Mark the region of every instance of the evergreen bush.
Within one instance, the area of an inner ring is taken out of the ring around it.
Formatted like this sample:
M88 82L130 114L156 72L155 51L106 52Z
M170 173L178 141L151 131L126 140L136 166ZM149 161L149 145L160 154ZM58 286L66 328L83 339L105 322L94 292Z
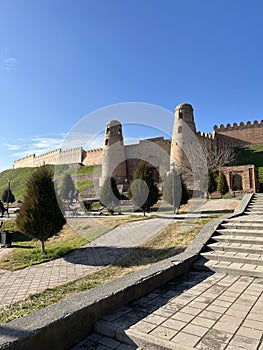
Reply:
M27 183L27 187L23 202L17 215L16 222L18 229L24 234L30 237L40 240L42 253L45 254L45 241L49 238L59 233L65 223L65 219L60 208L56 195L53 180L53 174L45 165L36 169L32 174Z

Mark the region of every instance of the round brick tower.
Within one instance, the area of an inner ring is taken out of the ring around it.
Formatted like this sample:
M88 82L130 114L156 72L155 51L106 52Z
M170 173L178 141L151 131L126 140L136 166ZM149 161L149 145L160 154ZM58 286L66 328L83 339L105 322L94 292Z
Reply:
M102 159L102 178L104 179L108 176L114 177L117 183L124 183L127 174L126 167L126 161L125 148L123 142L122 126L120 122L116 120L111 120L107 123L105 132L103 152Z
M193 112L193 107L187 103L178 105L175 109L174 120L174 124L172 138L171 151L170 156L171 170L175 167L178 173L182 174L184 178L184 176L191 168L191 162L190 158L191 151L191 147L194 137L196 133L196 129ZM188 180L185 181L189 182Z

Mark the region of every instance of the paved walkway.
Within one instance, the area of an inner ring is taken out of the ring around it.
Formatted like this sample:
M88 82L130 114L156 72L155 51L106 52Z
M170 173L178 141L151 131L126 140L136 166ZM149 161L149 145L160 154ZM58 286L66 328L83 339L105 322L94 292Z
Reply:
M129 253L132 248L139 245L148 240L168 224L171 223L171 218L166 218L162 217L149 220L126 223L112 230L79 249L64 257L49 262L36 265L12 272L13 271L0 270L0 305L6 305L14 303L23 299L30 295L65 283L79 278L96 271ZM233 205L234 200L214 200L203 205L205 212L213 204L213 210L225 210ZM8 249L0 248L0 258ZM182 220L184 216L178 215L176 220Z
M124 224L112 230L88 244L64 257L45 263L28 267L21 270L14 271L0 270L0 305L10 304L23 299L29 295L76 279L84 276L112 263L126 254L134 247L148 240L164 227L169 220L161 219L153 219L145 221L140 221Z

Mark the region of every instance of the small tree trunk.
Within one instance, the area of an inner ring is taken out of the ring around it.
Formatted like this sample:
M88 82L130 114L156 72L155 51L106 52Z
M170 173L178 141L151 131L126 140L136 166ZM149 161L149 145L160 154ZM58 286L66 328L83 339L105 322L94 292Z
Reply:
M45 244L44 241L41 241L41 250L42 254L46 254L45 248Z

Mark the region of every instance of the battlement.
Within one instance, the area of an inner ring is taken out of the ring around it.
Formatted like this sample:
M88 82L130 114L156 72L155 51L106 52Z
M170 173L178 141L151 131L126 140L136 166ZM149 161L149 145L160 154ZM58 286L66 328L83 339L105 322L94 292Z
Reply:
M232 126L229 122L226 126L222 124L218 127L217 125L214 125L214 131L217 132L223 132L227 131L240 130L256 128L262 128L263 126L263 120L259 121L255 120L252 124L251 120L246 123L242 122L239 124L235 123L234 122Z
M213 140L215 137L215 132L211 133L206 133L198 131L197 133L196 133L199 138L208 139L209 139Z
M53 150L40 155L35 156L34 158L36 159L40 159L46 156L55 155L61 152L59 151L62 149L55 149L57 150Z
M88 154L96 152L102 152L103 150L103 148L98 148L94 149L88 150L85 152Z
M76 148L66 149L62 150L60 147L59 152L59 153L63 154L77 152L82 152L82 147L74 147Z
M35 154L31 154L31 155L26 156L14 161L15 162L16 162L32 159L36 157L36 155Z

